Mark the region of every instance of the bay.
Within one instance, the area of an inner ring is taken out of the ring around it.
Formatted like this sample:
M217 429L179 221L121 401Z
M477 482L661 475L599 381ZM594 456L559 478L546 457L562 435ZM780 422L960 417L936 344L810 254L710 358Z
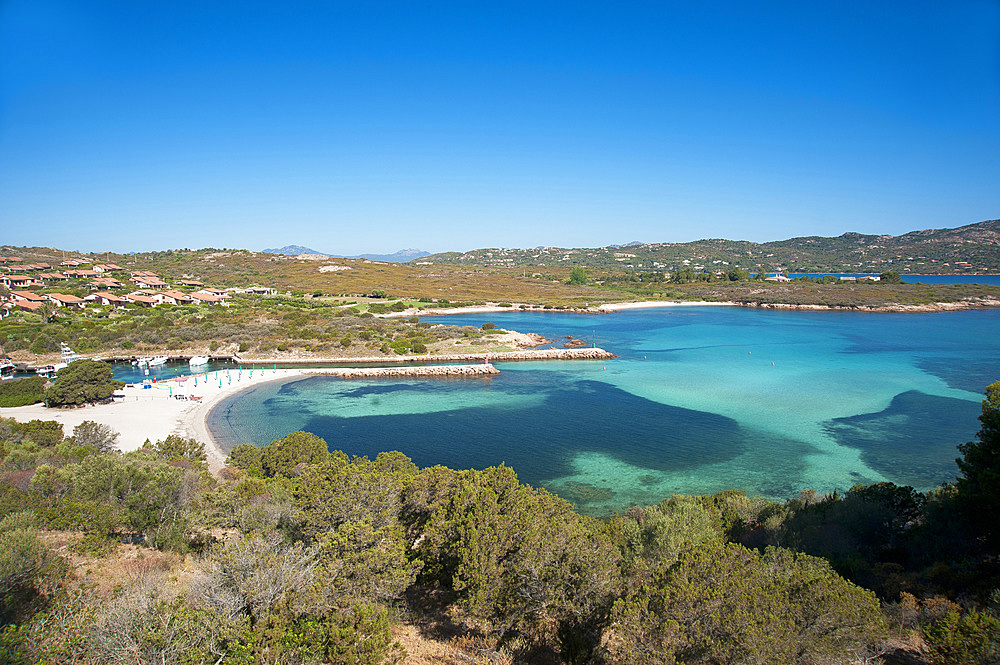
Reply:
M826 491L886 480L926 490L955 478L957 445L974 437L984 386L1000 377L1000 310L929 313L882 313L783 311L711 306L639 309L601 315L524 312L452 315L424 319L448 324L481 326L487 320L509 329L538 332L557 342L569 335L614 352L620 357L604 362L582 361L497 363L501 375L476 379L347 381L329 377L312 377L264 384L224 400L209 416L209 428L224 447L240 443L264 444L298 429L314 432L348 454L373 456L384 450L401 450L421 466L441 464L454 468L478 468L506 462L524 482L548 488L575 503L580 511L602 516L634 504L653 503L673 493L708 493L734 488L780 500L807 488Z

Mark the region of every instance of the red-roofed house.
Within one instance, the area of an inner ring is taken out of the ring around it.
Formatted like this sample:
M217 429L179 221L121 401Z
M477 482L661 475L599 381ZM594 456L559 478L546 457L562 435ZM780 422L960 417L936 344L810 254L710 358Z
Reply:
M16 301L20 302L20 301L44 303L47 299L43 296L41 296L29 291L23 291L13 290L9 293Z
M119 280L108 277L99 277L91 281L90 284L92 288L102 289L113 288L120 288L124 285Z
M208 304L212 305L222 303L221 299L214 295L200 292L196 292L188 295L194 299L199 302L204 304Z
M82 299L72 295L53 293L45 296L59 307L67 307L79 309L84 309L86 302Z
M136 294L129 294L126 298L128 301L145 307L155 307L157 303L152 297Z
M203 287L205 286L203 282L192 280L180 280L179 283L184 286L195 287Z
M102 305L109 305L115 308L120 308L124 307L128 304L128 300L126 299L107 292L96 292L85 297L85 300L90 301L95 301Z
M70 260L65 260L60 263L61 266L70 267L74 267L79 266L84 264L84 262L72 259L68 259Z
M134 282L138 286L143 289L164 289L168 287L167 283L155 277L132 277L130 281Z
M37 311L43 307L43 302L38 302L23 300L17 300L16 303L17 307L27 311Z
M68 279L67 275L57 272L51 273L40 273L36 276L39 278L51 281L64 281Z
M31 285L34 280L29 276L1 275L0 278L0 283L2 283L9 288L23 288Z
M157 300L159 304L167 303L172 304L186 304L194 302L195 299L188 294L174 290L167 290L154 294L152 297Z

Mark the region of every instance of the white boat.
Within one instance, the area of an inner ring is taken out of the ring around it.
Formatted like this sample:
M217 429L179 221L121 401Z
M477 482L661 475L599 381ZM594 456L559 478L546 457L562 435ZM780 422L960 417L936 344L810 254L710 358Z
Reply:
M148 361L148 366L150 367L161 366L167 363L169 357L165 356L159 356L154 358L153 358Z
M151 357L141 357L132 361L132 365L140 368L147 367L152 359Z
M60 343L61 353L61 363L68 364L76 360L79 360L83 358L81 355L75 352L65 343Z
M35 368L35 374L48 378L54 378L58 371L68 366L68 363L59 362L61 363L51 364Z
M208 356L199 355L197 356L193 356L189 361L189 365L193 367L195 366L199 366L208 364L210 359Z
M0 361L0 380L3 380L13 378L16 369L16 365L14 363L7 360L2 360L4 361Z

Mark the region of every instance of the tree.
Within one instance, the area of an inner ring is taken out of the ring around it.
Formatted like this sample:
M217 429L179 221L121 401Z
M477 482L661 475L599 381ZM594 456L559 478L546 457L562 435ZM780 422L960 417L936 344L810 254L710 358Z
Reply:
M612 650L619 661L639 665L697 662L718 664L749 663L781 665L796 663L858 662L884 634L884 621L875 595L847 582L835 574L825 560L770 547L763 555L736 544L713 542L684 552L673 565L660 565L646 583L631 586L629 592L614 605L613 620L619 640Z
M104 362L82 359L73 362L59 371L53 385L45 393L46 405L53 406L75 405L108 400L115 391L124 386L124 382L114 380L112 367Z
M152 444L144 445L160 458L168 462L186 461L197 464L205 461L207 457L204 444L192 438L186 438L175 435L168 435L165 439Z
M119 434L106 425L99 424L92 421L85 421L73 428L73 435L69 440L73 445L93 448L99 452L104 453L113 451L119 438Z
M54 592L56 584L64 572L63 562L53 551L39 540L32 513L22 512L9 514L0 521L0 627L29 616Z
M574 266L571 270L569 280L569 284L574 285L583 285L587 283L588 277L586 269L582 266Z
M427 567L455 590L460 605L474 618L485 623L496 638L505 639L519 635L538 635L554 623L561 652L573 662L586 660L597 645L620 579L617 566L621 557L596 522L573 513L570 504L547 492L520 485L512 469L504 466L460 473L455 487L448 490L427 524L418 552Z
M324 461L329 455L326 442L314 434L302 431L296 431L281 439L276 440L261 450L260 465L265 477L282 476L291 477L298 474L296 468L301 464L311 464Z
M880 281L884 283L897 284L902 283L902 278L899 272L892 271L888 271L880 274Z
M980 416L981 427L974 442L968 442L959 446L962 457L956 460L962 475L956 482L960 503L966 516L991 554L1000 553L1000 526L997 522L997 516L1000 512L1000 380L987 386Z

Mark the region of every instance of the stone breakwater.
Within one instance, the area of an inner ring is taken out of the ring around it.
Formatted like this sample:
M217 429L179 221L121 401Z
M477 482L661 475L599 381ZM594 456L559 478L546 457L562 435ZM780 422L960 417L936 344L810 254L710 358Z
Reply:
M470 376L495 375L501 373L491 364L484 363L473 365L454 365L432 366L399 367L359 368L337 368L306 370L307 374L335 376L347 379L356 378L381 378L455 376Z
M481 353L453 354L446 354L431 356L432 360L449 362L467 360L475 360L504 361L563 360L603 360L615 358L614 354L599 348L566 348L562 349L550 349Z
M493 361L505 362L510 361L559 360L607 360L618 356L600 348L566 348L561 349L534 349L500 352L484 352L387 357L336 357L328 358L316 357L294 358L246 358L234 357L235 362L245 365L255 363L265 367L273 363L285 365L327 363L331 364L400 363L456 362Z

